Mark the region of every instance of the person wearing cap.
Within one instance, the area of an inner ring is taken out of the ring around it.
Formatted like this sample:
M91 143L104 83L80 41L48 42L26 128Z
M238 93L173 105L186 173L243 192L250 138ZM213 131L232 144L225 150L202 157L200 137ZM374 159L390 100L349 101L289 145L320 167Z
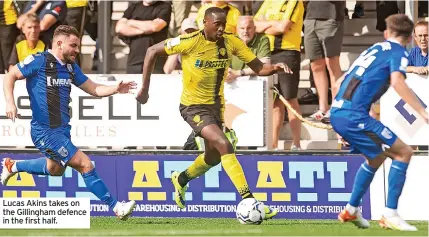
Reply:
M180 54L169 55L163 68L165 74L180 74L181 70L181 58ZM185 18L187 19L184 19L181 26L181 30L180 34L188 34L199 30L198 26L195 20L196 19L189 18Z

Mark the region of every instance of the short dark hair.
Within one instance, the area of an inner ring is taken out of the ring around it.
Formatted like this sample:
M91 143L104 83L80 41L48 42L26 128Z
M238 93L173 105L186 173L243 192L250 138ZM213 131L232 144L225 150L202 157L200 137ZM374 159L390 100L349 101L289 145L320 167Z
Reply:
M57 27L54 32L53 38L56 38L58 36L63 36L70 37L68 36L73 35L79 38L80 38L80 34L77 30L77 29L71 26L67 25L61 25Z
M226 14L226 11L220 8L216 7L212 7L208 8L205 12L204 17L205 18L212 15L214 13L222 13Z
M387 28L394 36L399 37L407 38L410 37L414 29L414 24L413 22L407 15L403 14L394 14L386 18L386 22Z

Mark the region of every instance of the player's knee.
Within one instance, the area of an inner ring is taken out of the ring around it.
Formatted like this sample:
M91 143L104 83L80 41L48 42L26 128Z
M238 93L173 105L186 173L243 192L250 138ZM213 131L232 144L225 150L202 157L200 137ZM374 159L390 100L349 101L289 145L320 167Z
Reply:
M233 153L234 151L234 149L231 143L225 138L220 138L215 141L215 146L222 156L224 154Z
M325 71L326 69L326 65L324 59L318 59L311 62L311 67L312 71Z
M86 173L94 169L94 167L90 159L88 158L84 155L78 155L74 157L73 157L71 161L69 162L70 166L74 168L76 170L81 173Z
M217 154L205 154L204 161L205 159L206 164L210 165L211 166L217 166L221 161L220 156Z
M328 58L326 61L326 65L329 71L334 71L338 69L340 64L339 59L339 57L331 57L333 58Z
M401 150L401 157L403 160L403 162L408 162L410 161L412 156L413 156L413 148L412 150L411 146L408 145L406 146L402 149Z
M80 172L82 173L86 173L94 169L94 167L91 161L89 160L84 160L86 161L82 162L82 164L80 168Z
M65 171L65 169L63 168L57 168L49 170L49 172L51 176L63 176L63 175Z

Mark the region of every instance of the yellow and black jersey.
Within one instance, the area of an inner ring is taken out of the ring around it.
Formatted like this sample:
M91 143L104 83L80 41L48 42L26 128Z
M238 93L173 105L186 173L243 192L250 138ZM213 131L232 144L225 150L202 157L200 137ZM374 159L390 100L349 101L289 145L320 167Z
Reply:
M39 39L35 47L31 48L29 47L24 35L19 35L21 36L18 36L10 57L9 61L9 65L14 65L22 61L28 56L34 54L43 52L48 48L46 43Z
M12 0L1 0L0 3L0 25L11 25L16 23L17 21L17 12L14 4Z
M267 35L270 41L270 47L272 51L280 49L287 50L295 50L300 51L301 41L301 34L303 26L304 6L302 0L265 0L255 16L255 20L279 20L277 21L285 20L289 20L294 23L286 34L274 35Z
M187 106L191 105L212 104L219 103L224 104L223 88L225 78L227 74L227 70L230 64L232 55L236 56L241 60L248 63L257 58L241 39L234 35L225 33L222 39L215 42L206 40L203 30L179 36L175 38L166 39L164 48L167 54L181 54L182 58L183 82L183 90L180 103Z
M235 7L229 4L225 4L219 7L220 8L227 12L226 13L226 25L225 32L230 33L236 33L238 18L241 14L239 10ZM205 13L205 11L209 8L215 6L212 4L208 4L204 5L199 8L196 20L198 25L199 29L203 29L204 27L203 21Z
M88 0L66 0L66 5L68 9L73 8L80 7L84 7L88 4Z

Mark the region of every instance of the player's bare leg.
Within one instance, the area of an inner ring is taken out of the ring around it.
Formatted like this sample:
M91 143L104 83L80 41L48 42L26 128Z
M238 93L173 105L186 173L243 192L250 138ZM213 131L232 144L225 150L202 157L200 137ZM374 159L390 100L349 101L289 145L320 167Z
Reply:
M401 218L397 212L398 201L402 191L405 181L407 168L413 154L413 151L411 147L403 142L398 138L392 146L384 152L392 158L392 162L388 178L389 187L388 188L388 195L386 208L380 221L379 220L379 225L384 228L388 229L392 229L402 231L417 231L416 227L409 224L402 218Z
M363 218L362 214L359 209L360 201L366 192L370 185L377 169L381 166L386 158L386 155L382 153L374 159L367 158L366 162L362 164L356 175L353 188L352 194L349 202L346 207L338 216L339 221L343 223L346 222L350 222L359 228L368 228L370 225L368 221Z
M207 172L210 168L219 164L221 160L220 157L221 157L219 153L215 148L211 146L207 140L204 140L205 148L205 152L199 155L195 160L192 165L182 172L176 172L178 171L173 172L171 177L172 183L175 189L175 196L174 196L176 204L181 208L184 208L186 205L186 198L185 194L187 189L187 184L192 180L202 175Z
M293 145L291 149L292 150L301 150L301 142L300 144L301 138L301 128L302 124L300 119L292 112L288 109L288 118L293 140ZM297 98L292 98L294 99L289 99L288 101L293 109L299 114L301 114L300 107Z
M95 168L87 155L82 152L83 151L78 150L74 156L70 160L67 165L71 167L80 172L88 189L103 202L109 205L109 206L116 214L119 219L123 220L127 220L132 213L135 206L135 201L125 202L119 202L112 196L104 182L99 178L96 172Z
M42 157L37 159L19 161L8 158L4 158L2 161L2 172L0 178L1 184L6 186L10 178L16 174L20 172L26 172L32 174L44 175L57 176L62 176L65 170L65 168L58 164L58 162L52 160L47 158Z
M280 134L281 127L283 126L285 113L286 109L285 106L280 99L276 98L274 101L273 106L273 149L277 149L278 145L279 138Z

